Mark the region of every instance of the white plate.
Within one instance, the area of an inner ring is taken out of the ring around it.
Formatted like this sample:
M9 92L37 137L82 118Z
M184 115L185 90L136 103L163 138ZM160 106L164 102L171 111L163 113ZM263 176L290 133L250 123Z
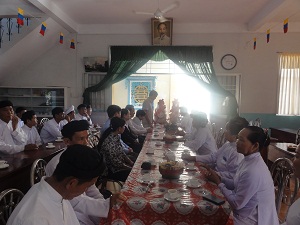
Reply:
M63 139L57 139L54 141L59 142L63 142Z
M178 195L179 196L173 199L174 198L170 198L170 194L168 193L167 192L164 196L164 200L165 199L168 201L172 202L176 202L180 200L181 198L180 192Z
M4 164L0 164L0 169L3 169L9 167L9 164L5 163Z
M139 182L143 184L154 183L154 180L148 180L138 179L138 183Z
M193 184L192 185L189 181L186 183L187 187L193 188L197 188L201 187L201 185L199 182L197 185Z
M51 148L55 148L54 144L53 146L46 146L46 148L51 149Z
M186 170L196 170L197 167L195 166L188 166L187 165Z

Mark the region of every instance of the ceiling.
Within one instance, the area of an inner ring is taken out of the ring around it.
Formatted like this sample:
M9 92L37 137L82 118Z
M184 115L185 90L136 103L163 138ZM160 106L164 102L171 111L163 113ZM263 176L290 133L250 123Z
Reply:
M180 6L164 14L164 16L173 18L175 24L209 24L213 26L215 24L233 24L243 26L246 32L253 32L266 29L267 26L272 26L279 23L281 27L284 19L289 18L289 23L300 23L300 0L158 0L62 0L0 0L0 16L17 15L17 7L21 7L25 12L25 16L29 16L38 17L45 13L71 32L78 32L78 27L87 25L130 24L148 24L152 15L136 15L133 11L151 12L154 13L158 7L163 10L176 1Z

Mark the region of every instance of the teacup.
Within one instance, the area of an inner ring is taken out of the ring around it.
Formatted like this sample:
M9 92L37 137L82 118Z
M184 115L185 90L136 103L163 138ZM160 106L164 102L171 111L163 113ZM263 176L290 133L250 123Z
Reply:
M7 161L3 160L0 160L0 166L5 165L3 164L7 164Z
M62 141L62 137L57 137L57 141Z
M187 165L187 167L192 168L194 168L194 162L189 162Z
M147 173L142 176L142 181L145 182L149 182L151 180L151 176L150 173Z
M189 182L191 186L198 186L199 184L199 180L195 178L191 178L193 179L189 179Z
M49 142L47 146L50 147L54 147L54 144L50 142Z
M178 198L179 194L179 192L175 189L169 189L168 191L170 199L174 199Z

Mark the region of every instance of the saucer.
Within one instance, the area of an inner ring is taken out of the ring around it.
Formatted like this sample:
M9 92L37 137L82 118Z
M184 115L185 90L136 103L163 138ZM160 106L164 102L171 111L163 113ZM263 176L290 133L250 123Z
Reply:
M51 148L55 148L54 144L53 146L48 146L47 144L46 148L51 149Z
M187 165L186 170L196 170L197 167L195 166L188 166Z
M0 169L3 169L9 167L9 164L5 163L1 164L0 165Z
M190 181L189 181L186 183L187 187L193 188L197 188L201 187L201 184L199 183L195 185L195 184L190 183Z
M164 194L164 199L171 202L176 202L180 200L181 198L181 196L179 192L178 195L176 198L170 198L170 194L169 193L165 193L167 194Z
M63 142L63 139L57 139L54 141L59 142Z
M138 178L138 182L143 183L143 184L154 183L154 179L152 177L146 178L145 178L141 177L143 178Z

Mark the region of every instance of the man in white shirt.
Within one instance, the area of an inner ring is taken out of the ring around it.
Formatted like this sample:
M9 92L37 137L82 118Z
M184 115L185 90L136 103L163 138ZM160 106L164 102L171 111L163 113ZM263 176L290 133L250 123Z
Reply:
M153 91L150 91L149 96L143 103L142 108L145 112L146 113L145 118L143 121L144 128L145 127L153 127L153 112L154 108L153 103L154 105L154 100L157 98L158 94L155 90L151 90Z
M92 121L90 117L87 113L87 106L84 104L79 104L77 108L78 114L75 115L75 120L87 120L89 123L91 127L93 125Z
M11 102L7 100L3 100L5 101L0 101L0 151L1 153L10 154L18 153L18 152L30 150L37 150L38 146L35 144L26 144L27 140L27 136L24 132L18 125L18 120L17 116L14 115L13 106L12 102Z
M55 107L52 111L53 118L45 123L41 131L40 136L44 144L45 143L52 142L56 140L57 138L62 136L61 131L63 124L61 121L63 121L65 117L65 115L64 110L60 107Z
M24 125L23 121L21 120L22 116L27 110L25 107L21 106L22 107L17 107L15 111L16 114L18 118L18 126L21 127Z
M26 133L27 137L27 144L35 144L39 146L43 143L42 142L39 134L36 128L38 121L37 122L37 117L34 111L32 110L30 110L22 114L22 120L24 123L24 124L21 129Z
M126 121L126 123L130 129L130 130L133 134L137 135L140 143L143 143L146 135L147 133L151 133L152 132L152 128L145 128L141 126L136 125L133 121L134 116L135 114L135 110L133 105L128 105L124 108L128 110L129 110L130 114L130 119Z
M192 120L193 120L188 112L186 107L180 107L180 114L182 117L180 121L179 127L180 127L187 133L191 133L192 131Z
M69 122L74 120L75 118L75 109L73 105L70 106L70 107L65 110L65 119L61 122L63 125L63 126Z
M70 202L81 225L98 225L100 222L100 218L107 217L109 210L110 206L114 204L119 197L119 193L113 195L109 198L105 200L103 196L95 185L92 185L82 194L70 200ZM62 132L63 138L66 145L69 146L77 144L86 145L88 144L88 135L89 125L86 120L81 120L77 121L72 121L67 124L63 127ZM48 163L45 170L47 176L51 176L60 160L60 156L62 155L64 151L57 155L52 158Z
M81 194L89 187L95 183L99 175L101 175L105 168L102 158L99 154L88 146L80 145L72 145L61 155L60 160L52 176L48 177L43 177L41 181L32 187L23 198L14 210L9 219L6 225L80 225L73 209L68 200L71 200L75 197Z

